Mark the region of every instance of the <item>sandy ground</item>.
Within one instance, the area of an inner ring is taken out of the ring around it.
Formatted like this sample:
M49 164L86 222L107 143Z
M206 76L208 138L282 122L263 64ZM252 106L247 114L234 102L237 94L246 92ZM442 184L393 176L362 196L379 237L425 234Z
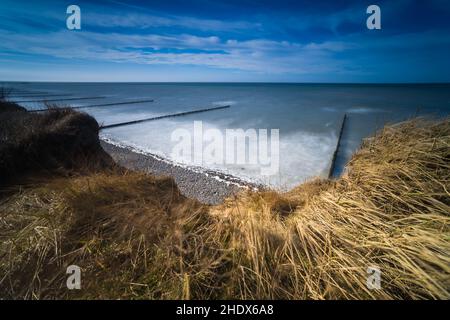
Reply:
M160 160L159 158L150 154L145 154L137 153L128 148L120 147L101 140L101 144L104 150L109 153L118 164L129 169L142 171L158 175L164 175L173 177L181 191L185 196L197 199L203 203L210 204L216 204L221 203L224 199L233 195L247 188L261 188L261 186L253 185L243 181L235 177L212 171L198 172Z

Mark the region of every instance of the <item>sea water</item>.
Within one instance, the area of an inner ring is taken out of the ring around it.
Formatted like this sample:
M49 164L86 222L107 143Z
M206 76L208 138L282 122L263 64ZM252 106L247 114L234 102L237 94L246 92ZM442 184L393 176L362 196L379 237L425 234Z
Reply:
M170 161L175 142L170 138L174 130L182 128L192 130L194 121L202 121L204 128L215 128L224 133L226 129L279 129L279 169L277 175L263 176L256 166L228 164L204 164L207 168L225 172L241 178L281 189L288 189L310 178L327 176L344 114L348 115L336 163L335 175L341 173L352 154L360 146L362 139L373 134L385 124L406 120L412 117L423 115L441 117L450 115L450 84L283 84L261 83L6 83L2 85L20 90L47 92L51 94L72 94L64 98L102 96L102 99L55 101L59 105L86 106L90 105L151 99L155 101L136 104L80 109L95 117L100 124L110 124L229 104L230 108L147 122L102 130L101 137L122 145L130 146L142 151L158 155ZM38 100L43 98L20 96L13 92L10 99L15 101ZM44 107L40 101L20 103L29 109L38 109Z

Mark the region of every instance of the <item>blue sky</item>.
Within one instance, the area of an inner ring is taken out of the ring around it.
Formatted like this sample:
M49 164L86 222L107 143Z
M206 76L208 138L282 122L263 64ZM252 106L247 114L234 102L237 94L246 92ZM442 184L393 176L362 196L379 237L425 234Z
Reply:
M0 81L154 81L323 82L450 82L450 1L444 0L414 1L410 0L370 1L282 1L219 1L198 0L194 1L58 1L20 1L2 0L0 4ZM76 3L81 9L82 30L73 31L66 28L66 7ZM366 9L371 3L381 7L382 30L368 30L366 26Z

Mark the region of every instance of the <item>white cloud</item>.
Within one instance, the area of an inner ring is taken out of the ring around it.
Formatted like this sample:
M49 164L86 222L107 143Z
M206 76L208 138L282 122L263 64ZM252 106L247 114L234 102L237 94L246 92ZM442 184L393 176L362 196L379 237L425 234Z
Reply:
M364 66L361 60L368 57L361 54L353 54L351 59L336 58L335 54L350 51L367 54L387 47L412 50L413 48L449 43L450 39L448 35L424 33L392 36L376 41L361 36L349 36L336 41L304 44L293 42L258 39L240 41L236 39L222 39L216 36L208 36L204 37L188 34L173 35L104 33L84 31L77 32L65 30L38 34L19 34L0 30L0 51L50 56L55 58L78 59L107 62L167 65L190 65L264 73L288 73L293 74L316 73L352 73L360 71Z
M157 15L137 13L128 13L123 15L102 13L88 12L83 14L83 19L86 25L103 27L106 28L114 27L135 28L143 29L155 27L180 27L186 29L215 32L220 31L247 31L250 29L258 30L262 28L261 24L256 22L238 21L225 21L209 19L201 19L192 17L168 15Z
M229 40L221 40L218 36L202 37L184 34L178 36L109 34L81 31L82 32L63 31L37 35L14 34L0 31L0 48L5 51L11 51L32 54L46 55L59 58L74 59L83 59L146 64L173 64L192 65L260 72L293 72L300 73L313 71L324 67L314 58L323 49L284 41L280 42L263 39L257 39L245 41ZM159 49L177 49L183 51L175 53L170 51L162 53L157 51ZM147 48L153 48L157 52L150 52ZM202 50L198 54L196 50Z

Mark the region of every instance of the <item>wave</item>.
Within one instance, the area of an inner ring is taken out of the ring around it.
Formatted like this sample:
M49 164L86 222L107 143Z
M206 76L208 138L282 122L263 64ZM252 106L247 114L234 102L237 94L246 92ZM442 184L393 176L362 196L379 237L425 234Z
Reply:
M355 114L361 114L378 113L385 112L384 110L380 109L365 107L354 107L356 108L351 108L346 110L346 113Z
M216 101L212 103L215 106L222 106L227 105L231 106L237 104L237 101L231 100L227 100L223 101Z
M351 114L360 114L379 113L386 112L385 110L381 109L366 107L353 107L342 110L346 113ZM328 112L337 112L341 110L339 108L331 107L323 107L322 110Z
M202 166L195 165L191 162L184 162L179 159L173 159L166 153L159 150L164 150L164 144L156 148L154 144L152 149L144 145L140 139L143 139L144 135L139 139L134 139L134 142L124 139L122 135L117 138L117 133L113 135L105 133L100 134L101 139L107 142L120 147L130 149L131 151L149 156L166 163L199 173L203 174L226 183L236 185L240 187L248 185L264 186L273 189L288 189L293 187L306 180L316 176L324 177L329 167L332 154L336 145L337 137L333 130L322 134L318 134L302 131L280 137L279 163L278 172L270 176L261 176L261 166L257 164L252 165L248 164L210 164L206 163ZM153 140L158 140L153 136Z

